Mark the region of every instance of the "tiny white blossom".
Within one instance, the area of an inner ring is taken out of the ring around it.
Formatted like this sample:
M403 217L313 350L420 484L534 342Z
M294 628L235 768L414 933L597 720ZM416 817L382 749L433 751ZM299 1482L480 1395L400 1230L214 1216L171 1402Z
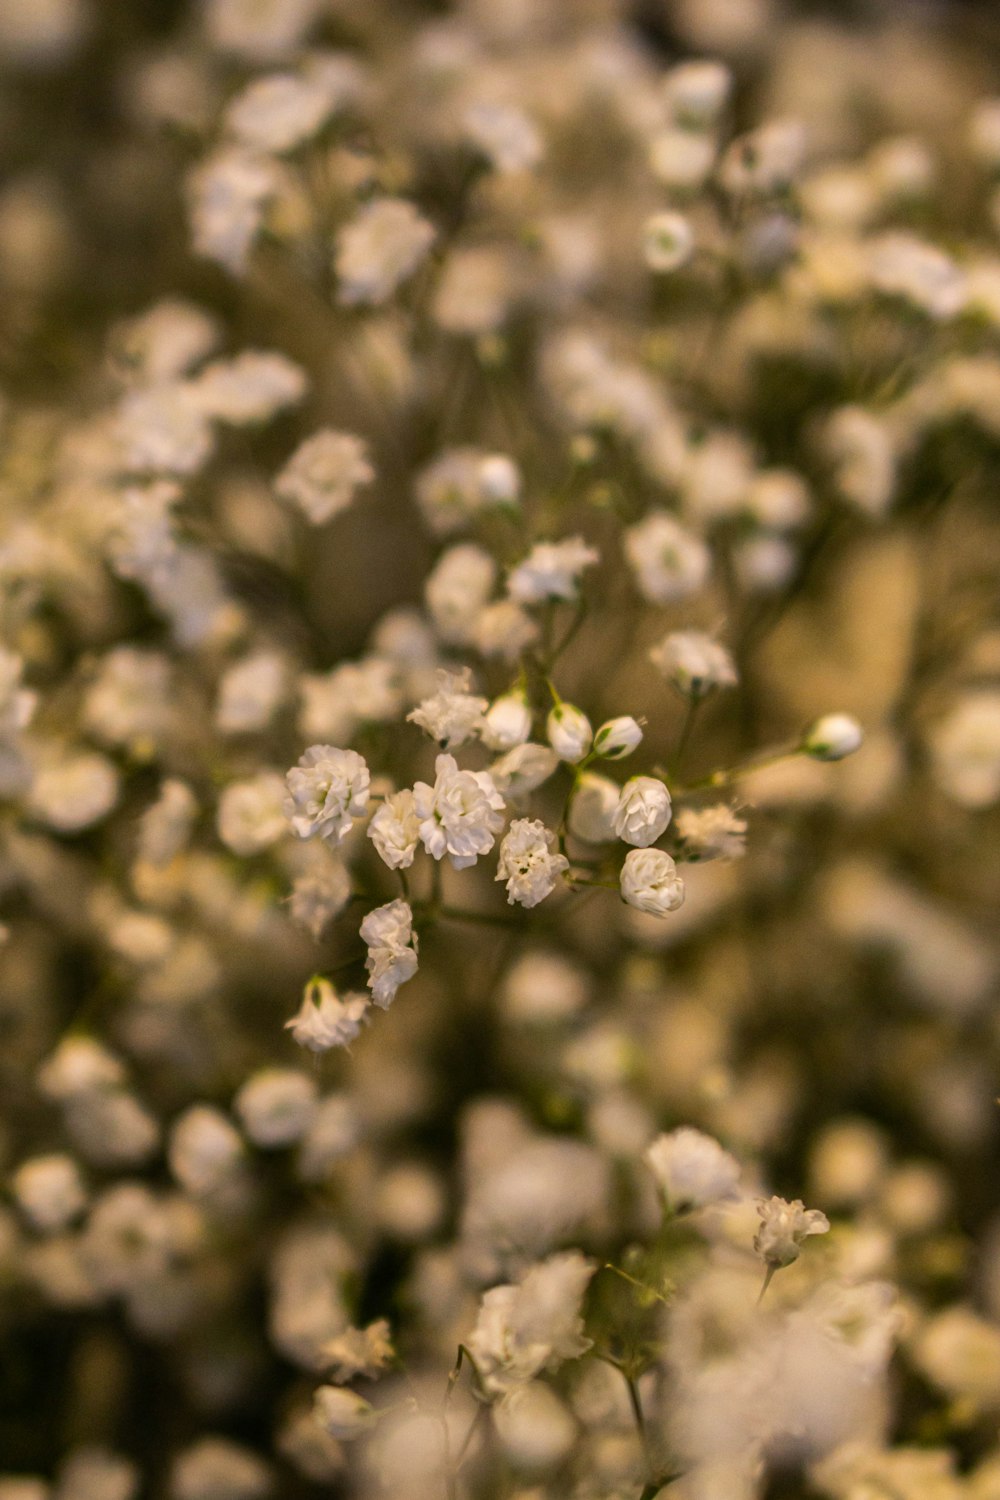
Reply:
M480 732L488 705L488 700L470 692L471 672L465 668L458 671L440 670L438 674L438 689L434 695L422 701L407 717L407 721L415 723L444 748L459 747Z
M1000 691L981 689L963 696L931 731L929 741L934 778L943 792L961 806L973 809L986 808L1000 800Z
M828 1233L830 1226L826 1215L817 1209L805 1210L801 1200L788 1201L774 1195L769 1199L759 1199L757 1207L761 1222L752 1247L771 1269L789 1265L800 1255L803 1242L808 1236Z
M375 813L368 827L367 835L372 841L379 856L390 869L405 869L412 864L420 838L419 821L416 814L413 791L404 789L387 797Z
M654 849L633 849L626 857L620 875L620 887L622 898L627 904L650 915L661 916L678 909L683 903L685 891L683 882L677 873L675 863L671 856L662 851Z
M515 800L528 794L549 779L559 765L559 758L550 747L529 741L513 748L491 765L489 774L498 792Z
M742 857L746 848L747 823L726 804L722 803L701 809L684 809L677 815L675 827L685 858L691 862L718 859L730 860Z
M30 722L37 700L37 694L20 686L24 663L22 658L0 646L0 741L9 742Z
M527 908L534 907L551 894L563 872L570 866L564 854L552 852L555 844L555 835L539 820L518 819L513 821L500 846L497 881L506 881L509 904L517 903Z
M621 790L618 784L607 777L585 770L578 778L571 798L568 819L568 827L571 834L584 842L597 844L611 841L616 837L615 820L619 805Z
M314 745L308 749L286 776L287 796L284 803L284 810L297 837L307 839L318 834L333 844L340 843L357 820L364 816L368 805L370 774L364 759L354 751L326 745Z
M614 833L625 842L638 848L646 848L655 843L670 823L672 812L670 792L662 781L648 776L637 776L629 779L622 788L614 819Z
M87 1194L78 1166L71 1156L63 1153L34 1156L23 1162L12 1174L11 1187L19 1208L34 1228L46 1234L62 1229L81 1213L87 1201Z
M195 1196L212 1193L233 1178L245 1154L244 1142L228 1117L219 1109L205 1105L192 1105L174 1122L168 1141L167 1156L171 1171L180 1185Z
M711 560L707 545L667 512L654 512L624 532L624 548L627 561L635 576L640 593L651 604L670 604L689 597L704 587L709 575Z
M518 1284L495 1286L484 1295L475 1327L467 1342L485 1388L493 1394L503 1394L527 1383L544 1369L553 1369L566 1360L577 1358L591 1346L584 1334L580 1309L584 1293L596 1267L576 1251L561 1252L532 1267Z
M227 786L220 796L217 818L217 827L220 839L234 853L242 857L251 857L276 843L286 832L287 822L285 815L285 779L276 771L261 771L257 775Z
M388 300L401 283L411 276L428 253L436 235L434 228L408 200L384 197L374 199L363 206L352 220L339 231L336 242L335 269L340 283L339 296L341 302L379 304Z
M559 758L572 764L579 762L590 750L593 739L593 731L589 719L578 707L561 701L549 713L546 726L548 739Z
M318 71L311 76L288 73L271 74L252 79L227 105L223 118L223 128L245 148L267 154L280 154L293 150L317 134L326 123L336 106L337 98L328 78Z
M679 269L690 259L694 250L694 237L690 223L684 216L676 212L664 211L651 216L645 223L643 231L643 253L646 264L652 271L663 274Z
M361 1437L373 1428L377 1420L377 1413L370 1403L349 1389L338 1386L321 1386L314 1392L314 1411L317 1422L324 1431L341 1441L348 1441Z
M542 154L542 140L536 127L527 115L514 106L488 103L477 103L468 108L463 121L466 137L489 161L496 171L506 173L528 170L538 164Z
M419 781L414 787L415 807L420 826L420 837L427 850L436 860L448 855L455 870L467 868L493 848L495 837L502 827L504 802L489 773L459 770L457 763L451 755L439 755L436 760L436 778L433 786Z
M722 1201L737 1199L740 1163L712 1138L693 1128L683 1127L658 1137L646 1151L645 1158L655 1177L669 1208L676 1212L699 1208Z
M285 1146L299 1139L305 1132L316 1108L317 1086L313 1078L293 1069L265 1068L255 1073L242 1085L234 1099L234 1108L250 1140L264 1148Z
M412 911L407 902L397 899L370 912L361 923L360 934L369 951L366 963L373 1003L386 1010L394 999L397 989L416 974L418 963L415 935L412 924Z
M701 129L713 124L728 102L733 86L732 73L726 65L718 61L696 59L677 64L665 76L663 90L665 102L673 119L690 129Z
M529 604L553 600L573 601L578 597L580 577L584 569L598 562L601 556L596 549L587 545L581 537L577 536L553 543L538 543L527 556L510 574L507 580L508 594L517 602Z
M679 691L692 698L700 698L716 688L734 685L737 680L735 665L729 652L709 636L699 631L680 631L668 634L649 654L650 659L663 676L672 681Z
M346 907L351 894L350 875L340 859L334 859L327 865L299 876L294 883L289 906L292 922L310 932L317 942L332 919Z
M482 548L472 543L460 543L444 552L427 578L424 589L424 595L428 610L441 639L453 645L467 644L474 634L478 617L490 598L496 581L497 566L491 555Z
M227 669L219 682L219 695L215 718L216 726L225 734L249 733L263 729L268 725L286 690L287 664L283 655L274 651L260 651L242 659Z
M315 433L298 447L275 479L275 492L280 498L297 506L312 525L322 525L351 505L358 489L371 483L376 478L364 440L355 435L324 428Z
M231 358L218 360L208 365L191 383L192 394L200 409L215 421L236 427L253 426L268 420L278 413L301 402L308 388L308 379L302 368L280 353L250 349Z
M267 207L278 191L281 178L277 164L242 148L228 146L218 150L197 165L187 179L186 190L194 249L197 254L217 262L234 275L241 276L247 269L251 251L263 225Z
M369 1005L369 996L352 992L340 998L329 980L318 978L307 983L299 1011L285 1024L296 1043L315 1053L323 1053L336 1046L346 1046L357 1037Z

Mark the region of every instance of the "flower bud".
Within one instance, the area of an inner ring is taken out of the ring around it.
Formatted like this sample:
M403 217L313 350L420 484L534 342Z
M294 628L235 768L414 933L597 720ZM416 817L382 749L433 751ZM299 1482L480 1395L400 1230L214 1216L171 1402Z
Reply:
M370 1403L350 1389L332 1386L321 1386L314 1393L314 1412L319 1425L330 1435L342 1441L358 1438L371 1429L377 1419L377 1413Z
M614 819L615 834L625 842L639 848L645 848L655 843L669 824L672 814L671 795L663 782L649 776L637 776L629 779L622 788Z
M855 752L863 742L863 731L855 718L845 714L828 714L816 721L803 735L802 748L809 756L824 761L837 761Z
M480 736L489 748L500 752L508 750L527 741L531 731L532 717L530 709L522 694L515 692L498 697L486 712Z
M560 702L550 711L547 722L547 734L549 741L559 758L571 763L578 763L589 751L593 738L592 727L588 718L581 710L572 705Z
M597 844L614 841L615 837L614 818L618 808L620 787L609 778L587 771L579 776L569 807L568 828L574 837L586 843Z
M633 849L626 857L620 875L620 888L622 899L629 905L650 915L662 916L679 908L683 903L685 892L683 881L677 874L674 859L663 851L654 849Z
M620 716L605 722L597 731L594 740L594 753L605 759L622 759L631 754L641 741L643 737L642 729L636 719L630 716Z

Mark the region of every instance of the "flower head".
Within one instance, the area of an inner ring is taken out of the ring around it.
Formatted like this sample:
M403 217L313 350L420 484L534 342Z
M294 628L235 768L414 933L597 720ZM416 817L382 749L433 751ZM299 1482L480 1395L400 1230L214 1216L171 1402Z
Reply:
M356 820L364 816L368 803L371 776L366 763L356 751L318 744L309 748L286 776L287 795L283 808L298 838L307 839L318 834L331 843L338 844L345 838Z

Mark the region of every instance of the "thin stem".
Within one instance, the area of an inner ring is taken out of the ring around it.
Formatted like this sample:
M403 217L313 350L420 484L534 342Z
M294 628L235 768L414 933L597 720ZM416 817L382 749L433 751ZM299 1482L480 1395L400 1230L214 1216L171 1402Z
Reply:
M724 788L744 776L794 757L803 753L802 746L798 743L780 747L752 758L732 768L718 770L699 780L677 790L678 796L701 790Z
M755 1305L759 1307L778 1268L776 1264L770 1263L767 1267L761 1289Z
M669 780L679 776L685 751L687 747L697 714L703 700L701 697L689 697L675 747L668 763Z
M655 1494L658 1486L655 1481L655 1472L648 1430L636 1379L622 1369L621 1372L627 1387L631 1406L642 1449L647 1479L646 1489L642 1492Z

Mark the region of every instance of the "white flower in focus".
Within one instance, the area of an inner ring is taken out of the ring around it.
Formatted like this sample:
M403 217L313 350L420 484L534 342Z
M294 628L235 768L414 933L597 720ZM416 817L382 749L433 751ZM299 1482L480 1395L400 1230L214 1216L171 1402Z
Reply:
M598 844L612 841L616 838L615 823L621 792L620 786L609 778L586 770L578 777L571 799L568 818L568 829L573 836L587 843Z
M627 904L638 910L654 916L663 916L678 909L683 903L685 891L683 882L677 873L675 862L669 854L655 849L633 849L626 857L620 875L620 887L622 898Z
M408 869L413 861L420 837L419 822L416 815L413 791L404 789L387 797L375 813L368 827L367 835L372 841L379 856L390 869Z
M803 1242L808 1236L827 1233L830 1227L827 1216L819 1210L805 1210L801 1200L787 1201L777 1196L759 1200L757 1205L761 1223L753 1243L754 1250L770 1269L788 1266L800 1255Z
M645 1158L655 1177L669 1209L677 1213L700 1208L719 1202L739 1199L738 1184L741 1169L738 1161L721 1147L715 1139L689 1127L683 1127L658 1136L645 1153Z
M263 771L254 776L230 785L221 794L218 807L217 826L220 839L234 853L242 857L251 857L276 843L287 831L287 821L285 815L285 780L278 772Z
M369 949L365 964L368 971L373 1003L386 1010L392 1002L399 987L413 977L417 970L416 936L413 931L411 907L403 899L397 899L370 912L361 923L360 934Z
M507 590L511 598L520 603L531 604L551 600L574 601L578 597L580 576L584 569L600 561L600 553L577 536L556 543L538 543L527 556L510 574L507 580Z
M984 689L965 695L931 731L929 743L934 778L943 792L962 807L977 809L989 807L1000 799L1000 691Z
M626 558L635 576L639 591L648 602L655 604L669 604L688 598L704 587L710 571L711 559L707 545L666 512L654 512L642 521L626 529L623 542Z
M407 717L407 722L414 722L443 748L459 747L480 732L489 700L469 692L471 676L470 669L464 668L457 671L438 670L438 690L433 696L422 701Z
M275 479L275 492L280 498L297 506L312 525L322 525L351 505L358 489L371 483L376 478L364 440L352 434L323 428L302 442Z
M583 759L591 748L593 732L589 719L578 707L561 701L549 713L546 726L549 742L560 759L574 764Z
M513 801L535 790L553 775L559 764L559 758L550 747L529 741L513 748L490 766L489 774L497 791Z
M691 258L694 248L694 235L689 221L679 213L664 211L651 216L646 222L643 229L643 256L648 267L656 273L664 274L677 270Z
M176 1120L170 1132L167 1148L167 1159L175 1179L186 1191L197 1197L214 1192L233 1178L244 1157L245 1151L243 1140L229 1118L220 1110L211 1106L199 1104L190 1107Z
M819 719L805 731L802 740L802 748L809 756L824 761L838 761L857 751L863 742L863 731L857 720L847 714L829 714Z
M314 1412L317 1421L324 1431L341 1441L348 1441L359 1438L372 1429L377 1421L377 1413L371 1404L351 1390L337 1386L320 1386L314 1393Z
M496 580L497 567L493 557L482 548L472 543L462 543L447 550L441 556L425 582L424 595L428 610L441 639L453 645L466 645L472 637L479 614L490 599Z
M323 1053L336 1046L346 1046L358 1036L369 1002L368 995L350 993L341 998L328 980L317 978L307 983L299 1012L284 1024L296 1043L315 1053Z
M18 1206L35 1229L50 1234L66 1227L83 1209L88 1198L78 1166L72 1157L62 1152L28 1158L11 1176L11 1187Z
M364 759L353 750L336 748L329 745L314 745L308 749L286 776L287 796L284 803L284 810L296 835L304 840L319 835L333 844L339 844L349 832L355 820L362 818L367 809L371 776Z
M506 751L528 740L532 726L532 712L522 692L511 692L495 699L485 714L480 734L483 743L492 751Z
M575 1250L557 1254L531 1268L517 1285L496 1286L484 1294L475 1328L467 1341L486 1390L494 1394L503 1394L529 1382L544 1369L553 1370L566 1360L577 1358L592 1345L584 1335L580 1311L583 1295L596 1267Z
M603 759L616 760L625 758L635 750L643 738L643 732L639 722L633 716L620 716L605 722L599 727L594 737L594 753Z
M335 270L340 283L339 301L349 304L380 304L386 302L400 285L414 272L430 250L437 233L411 202L398 198L384 197L374 199L363 206L352 220L339 231L336 241Z
M507 882L508 904L518 903L526 908L533 908L550 894L569 865L567 858L560 853L553 853L555 836L540 820L516 819L500 845L497 880Z
M455 870L467 868L493 848L496 834L502 829L504 801L488 772L459 771L457 763L451 755L439 755L436 760L436 779L433 785L418 781L414 787L415 809L420 825L420 837L427 850L436 860L448 855ZM521 746L507 755L515 755L526 750L528 746Z
M286 1146L299 1139L308 1127L316 1107L317 1086L312 1077L292 1069L264 1068L253 1074L241 1087L235 1097L233 1106L247 1135L254 1144L266 1148Z
M638 848L646 848L655 843L669 825L673 813L670 792L662 781L648 776L636 776L629 779L622 787L613 823L616 836L625 842Z
M678 813L675 823L675 829L686 859L692 862L718 859L733 860L745 855L747 822L739 817L729 805L722 803L702 809L685 809Z

